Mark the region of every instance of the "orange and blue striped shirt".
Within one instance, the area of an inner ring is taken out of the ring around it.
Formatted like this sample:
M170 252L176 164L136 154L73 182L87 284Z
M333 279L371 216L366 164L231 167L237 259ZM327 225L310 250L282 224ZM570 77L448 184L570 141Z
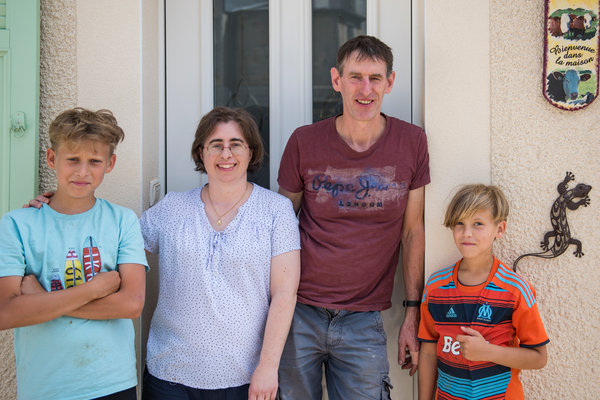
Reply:
M477 330L489 343L501 346L533 348L546 345L549 341L537 308L535 290L525 279L494 258L494 263L487 281L477 286L464 286L458 281L457 274L460 262L434 273L429 279L424 292L421 308L421 319L418 337L421 342L437 343L438 385L436 399L460 400L524 399L522 385L519 379L520 370L507 367L490 362L473 362L463 358L456 336L463 333L460 328L464 326Z

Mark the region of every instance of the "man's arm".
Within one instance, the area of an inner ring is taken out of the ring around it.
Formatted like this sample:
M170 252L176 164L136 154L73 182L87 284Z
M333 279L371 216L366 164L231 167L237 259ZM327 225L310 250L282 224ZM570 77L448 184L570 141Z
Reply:
M298 214L298 212L301 206L302 197L303 195L303 191L295 193L289 192L285 190L280 187L278 191L278 193L286 197L292 201L293 206L295 214Z
M249 392L249 399L253 400L257 399L262 400L266 398L275 399L278 385L278 370L282 352L287 338L296 303L296 298L300 275L300 250L294 250L271 258L271 282L270 286L271 300L266 325L262 349L259 363L252 377Z
M435 390L437 377L437 364L436 343L422 342L420 346L418 382L418 396L419 400L429 400L433 399L433 395Z
M118 268L121 280L121 284L119 290L105 297L90 302L65 314L72 317L97 320L112 319L133 319L138 318L142 311L144 305L145 295L145 266L140 264L120 264ZM36 279L35 282L30 282L23 290L23 294L30 293L42 293L46 291L39 284ZM93 282L100 274L89 282Z
M424 208L424 187L409 191L403 224L401 245L402 251L402 267L405 286L405 300L415 301L420 300L423 291L425 238L423 214ZM419 307L406 307L405 319L401 327L398 342L398 361L404 370L410 368L410 377L416 372L418 364L419 344L417 337L419 318ZM410 360L406 356L407 348L410 354Z
M0 330L39 324L55 319L87 304L94 300L102 298L119 289L120 280L118 272L113 271L99 274L91 281L65 290L46 292L39 284L36 277L32 275L23 277L17 276L0 277ZM33 293L28 288L36 285L43 290Z
M547 352L546 345L532 348L518 347L508 347L500 346L488 343L483 337L479 331L465 327L460 327L466 335L457 335L456 339L460 344L461 351L465 359L472 361L487 361L515 369L541 369L547 364Z

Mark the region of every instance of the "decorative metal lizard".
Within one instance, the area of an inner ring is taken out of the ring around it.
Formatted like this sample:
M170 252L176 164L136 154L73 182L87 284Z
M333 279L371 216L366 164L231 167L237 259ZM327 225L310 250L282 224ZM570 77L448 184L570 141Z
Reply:
M559 184L557 188L559 196L555 201L551 210L550 217L553 230L546 233L544 239L541 243L541 248L545 251L538 253L531 253L522 255L517 258L512 266L516 272L517 263L524 257L531 256L548 259L557 257L566 252L567 248L571 245L576 245L576 249L573 254L577 257L583 257L582 245L579 240L572 238L566 215L566 209L575 210L582 206L587 207L590 202L588 195L592 187L589 185L581 183L577 185L572 189L567 189L568 182L575 180L575 175L567 171L564 180ZM551 247L550 245L550 237L555 237ZM575 203L574 199L581 199Z

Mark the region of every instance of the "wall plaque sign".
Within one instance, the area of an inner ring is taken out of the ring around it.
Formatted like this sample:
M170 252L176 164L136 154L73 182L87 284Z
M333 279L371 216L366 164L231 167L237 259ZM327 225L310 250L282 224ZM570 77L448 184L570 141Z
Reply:
M586 107L593 102L598 95L599 59L598 55L600 40L599 27L600 0L546 0L545 7L546 26L545 35L543 89L545 98L553 105L561 109L573 111Z

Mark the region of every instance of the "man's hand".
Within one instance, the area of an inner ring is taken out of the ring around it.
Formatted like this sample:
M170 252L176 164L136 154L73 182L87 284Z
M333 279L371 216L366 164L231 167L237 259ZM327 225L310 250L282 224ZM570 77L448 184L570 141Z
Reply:
M48 204L49 203L49 199L56 193L51 191L50 191L44 193L37 196L36 199L30 200L28 204L23 205L22 208L26 208L33 207L40 209L42 207L42 203Z
M46 291L41 285L37 279L34 275L26 275L21 282L21 295L28 295L41 293L45 293Z
M406 307L406 316L399 332L398 345L398 362L401 366L402 369L410 369L409 376L413 376L418 367L418 360L420 344L417 340L418 327L419 321L419 307Z
M259 363L252 376L249 391L249 400L275 400L278 386L278 368L265 366Z
M489 361L488 347L489 345L479 331L466 327L461 327L461 329L466 335L457 335L456 339L460 344L461 352L464 358L470 361Z

